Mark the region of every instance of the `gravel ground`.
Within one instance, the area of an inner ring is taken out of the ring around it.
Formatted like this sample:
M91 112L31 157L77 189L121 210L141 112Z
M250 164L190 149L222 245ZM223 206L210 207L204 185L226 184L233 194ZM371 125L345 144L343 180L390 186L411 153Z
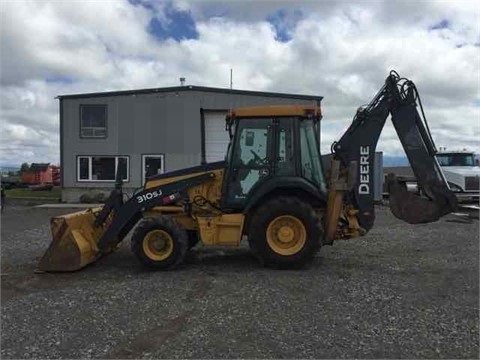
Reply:
M42 209L13 205L7 207L2 217L1 240L1 317L1 358L330 358L479 358L479 224L477 220L460 220L452 214L433 224L412 226L398 221L383 207L378 207L377 225L365 238L336 243L333 247L324 247L310 267L297 271L276 271L262 268L249 253L246 244L238 249L208 249L200 247L192 252L184 266L174 272L149 272L144 270L129 251L127 240L118 252L81 271L68 274L33 274L36 263L50 242L49 217L72 211L68 209Z

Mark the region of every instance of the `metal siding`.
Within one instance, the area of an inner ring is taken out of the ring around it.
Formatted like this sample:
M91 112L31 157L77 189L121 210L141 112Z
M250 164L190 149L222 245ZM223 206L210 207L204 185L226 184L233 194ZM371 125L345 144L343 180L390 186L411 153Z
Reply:
M164 121L156 122L156 131L151 134L153 142L157 132L162 132L162 140L167 150L167 156L170 154L182 153L185 146L185 139L187 135L185 132L185 127L184 106L187 106L188 102L185 102L183 98L182 99L176 97L170 98L166 105L164 113L165 117Z
M268 104L270 105L291 104L314 104L318 103L314 100L283 98L266 97L247 95L235 95L237 96L221 93L217 94L213 93L202 93L193 91L188 93L189 96L196 97L201 97L201 106L205 109L228 109L236 107L265 105Z
M134 108L136 102L131 98L127 98L117 104L118 110L118 115L119 119L118 122L120 125L118 131L118 143L119 151L125 153L134 153L135 148L138 146L136 139L137 139L137 133L141 128L136 128L136 124L141 115L137 114Z

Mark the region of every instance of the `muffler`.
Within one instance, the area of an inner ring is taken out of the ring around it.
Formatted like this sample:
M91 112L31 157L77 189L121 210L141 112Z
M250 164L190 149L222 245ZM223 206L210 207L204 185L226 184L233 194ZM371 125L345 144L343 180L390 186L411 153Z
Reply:
M398 180L394 174L388 174L387 179L387 184L389 191L389 201L390 209L394 216L408 223L413 224L428 223L438 221L441 217L457 210L458 206L456 197L450 190L440 186L430 185L428 188L428 193L433 195L429 198L425 197L407 190L406 183Z

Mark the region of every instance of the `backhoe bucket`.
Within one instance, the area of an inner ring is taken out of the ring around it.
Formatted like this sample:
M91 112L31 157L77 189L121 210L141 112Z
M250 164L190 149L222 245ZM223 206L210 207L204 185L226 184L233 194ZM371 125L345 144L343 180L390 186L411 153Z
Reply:
M428 199L407 190L406 184L399 182L393 174L389 174L387 178L389 193L389 201L391 212L398 218L411 224L428 223L437 221L443 216L454 211L457 205L455 196L447 189L438 188L435 192L435 199Z
M101 255L98 249L97 243L104 231L105 227L94 227L95 212L99 210L88 209L86 210L52 218L51 223L52 242L38 264L37 271L43 272L70 271L78 270L97 260Z

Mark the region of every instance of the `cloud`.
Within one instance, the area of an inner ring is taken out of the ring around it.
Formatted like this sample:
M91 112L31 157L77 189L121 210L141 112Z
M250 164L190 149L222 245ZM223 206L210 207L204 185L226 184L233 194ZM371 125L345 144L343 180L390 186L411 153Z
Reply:
M149 20L148 12L141 8L136 8L123 1L84 2L16 1L2 2L1 64L2 68L2 84L19 84L29 79L60 75L76 79L87 79L100 81L116 72L115 57L122 56L148 56L150 37L145 28Z
M350 1L255 1L189 1L116 0L95 2L3 1L1 8L1 85L0 116L2 126L0 162L47 161L58 162L58 102L55 95L178 85L179 77L184 76L189 84L208 86L229 87L231 69L233 69L233 87L239 89L297 93L323 96L323 151L329 151L330 143L339 138L351 121L358 107L370 102L392 68L417 84L437 146L468 147L479 152L480 89L479 85L480 41L480 10L477 2L399 1L356 2ZM387 123L377 148L389 156L403 152L392 126ZM152 21L160 27L152 30Z

